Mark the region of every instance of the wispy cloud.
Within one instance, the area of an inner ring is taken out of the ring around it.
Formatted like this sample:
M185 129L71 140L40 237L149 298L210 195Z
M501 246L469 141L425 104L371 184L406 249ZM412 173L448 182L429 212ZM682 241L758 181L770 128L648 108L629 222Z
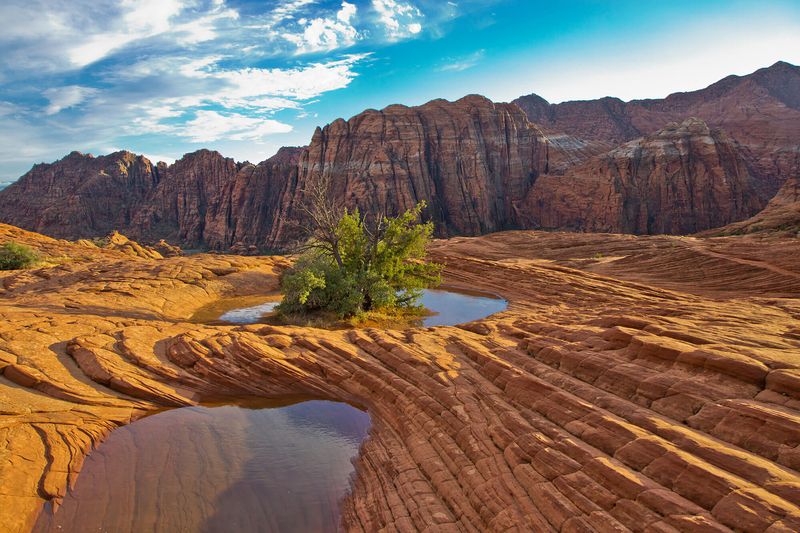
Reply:
M357 75L354 67L369 54L351 54L340 59L310 64L293 68L254 68L228 69L218 66L223 57L212 57L184 63L178 69L166 62L147 72L146 78L155 78L172 75L174 79L170 80L169 87L159 87L159 94L140 94L140 99L123 105L134 108L145 115L146 122L139 122L162 131L168 131L170 120L198 109L212 107L236 110L241 113L252 113L262 117L279 110L301 109L303 103L327 92L346 87ZM178 96L165 96L173 88L183 89Z
M62 110L73 107L83 102L89 97L97 93L97 89L75 85L56 87L45 90L42 94L49 100L49 104L45 109L45 114L50 115L56 114Z
M423 14L411 0L291 0L237 5L229 0L6 0L0 3L0 16L5 28L0 34L0 146L0 177L18 162L54 159L73 149L98 150L111 146L125 146L129 139L158 139L187 151L192 145L219 141L250 146L293 130L294 122L315 114L305 108L328 93L348 87L369 62L374 50L391 42L413 38L422 33ZM158 142L154 153L166 154Z
M187 123L177 131L180 135L189 137L191 141L199 143L214 141L225 138L236 141L251 140L256 141L261 140L264 136L277 133L285 133L293 130L290 125L271 119L254 118L235 113L222 114L215 111L202 110L195 112L195 118Z
M478 65L485 55L485 49L480 49L473 53L465 56L457 57L451 57L445 58L437 69L438 70L444 72L457 72L466 70Z
M80 0L36 0L24 1L9 0L0 4L0 17L4 22L4 30L0 36L0 44L6 52L2 66L4 70L15 71L34 68L51 72L68 71L82 68L103 59L112 53L138 41L142 41L174 30L176 18L191 4L190 0L125 0L119 2ZM179 33L186 33L192 28L187 28ZM219 10L222 6L215 6L213 10Z

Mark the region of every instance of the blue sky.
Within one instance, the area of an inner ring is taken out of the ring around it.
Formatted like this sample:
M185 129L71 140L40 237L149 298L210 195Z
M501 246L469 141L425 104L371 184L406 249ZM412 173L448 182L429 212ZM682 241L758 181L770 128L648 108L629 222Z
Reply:
M15 179L35 163L53 161L73 150L102 154L124 148L168 163L186 153L206 146L238 160L262 161L283 145L306 145L315 126L394 103L413 105L441 97L451 100L475 92L501 102L534 92L553 102L613 95L625 99L661 97L675 91L701 88L729 74L745 74L782 59L800 65L800 1L771 1L639 1L367 0L363 1L147 0L3 0L0 10L4 28L0 38L0 183Z

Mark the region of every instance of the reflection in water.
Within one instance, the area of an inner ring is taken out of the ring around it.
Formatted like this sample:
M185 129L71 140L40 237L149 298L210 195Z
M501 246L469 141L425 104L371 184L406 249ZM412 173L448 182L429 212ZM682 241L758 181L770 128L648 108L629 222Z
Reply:
M55 515L44 511L35 531L98 531L131 532L159 531L206 532L336 531L339 520L339 503L349 487L349 479L354 470L351 462L369 429L369 415L347 404L315 400L287 406L255 409L233 406L180 408L153 415L116 430L87 457L74 489L69 492Z
M421 304L434 314L423 318L423 326L456 325L476 320L507 309L507 301L493 295L483 293L438 289L424 290L421 300Z
M455 325L476 320L507 309L507 301L494 295L480 292L466 291L447 289L430 289L424 291L420 303L432 313L420 321L422 326ZM213 315L213 321L223 323L247 324L261 322L268 314L272 312L279 302L272 301L244 307L228 308L224 313ZM210 307L206 314L212 312Z
M274 309L280 302L268 302L254 306L230 310L220 315L219 320L223 322L238 324L245 324L258 322L263 316L274 311Z

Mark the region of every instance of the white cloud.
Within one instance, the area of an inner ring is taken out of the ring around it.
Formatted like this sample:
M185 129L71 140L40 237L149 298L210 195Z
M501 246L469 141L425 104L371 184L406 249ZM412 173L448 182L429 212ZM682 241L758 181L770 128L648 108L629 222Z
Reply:
M186 6L187 0L124 0L120 6L121 13L119 25L110 31L86 35L82 43L79 37L74 45L66 47L66 54L72 64L76 67L83 67L104 58L112 52L138 40L149 38L166 32L172 28L171 20L181 12Z
M283 32L282 37L297 46L297 53L304 53L334 50L338 48L352 46L359 37L359 33L353 25L351 20L356 16L357 9L355 5L344 1L334 18L315 18L311 20L303 19L298 20L298 24L304 26L302 33Z
M179 134L190 138L193 143L210 142L222 139L238 141L248 140L257 141L268 135L278 133L286 133L292 131L292 126L275 120L250 117L234 113L223 115L214 111L206 110L196 111L196 117L190 121L180 130Z
M196 139L219 139L222 129L217 123L226 120L232 121L231 139L254 139L275 133L286 132L288 126L269 118L273 113L289 109L301 111L304 105L327 92L346 87L356 77L355 65L369 54L353 54L337 60L310 64L293 68L258 68L224 69L217 63L223 59L220 55L186 61L181 66L164 62L147 71L149 77L169 80L170 85L133 102L127 101L119 102L116 115L125 111L131 116L119 129L124 135L161 134L186 136L197 142L204 142ZM246 118L251 120L247 124L253 133L247 135L236 127ZM182 94L168 97L164 92L172 88L180 90ZM187 117L194 117L185 129L183 125ZM102 111L96 108L91 114L101 115ZM113 102L104 102L103 106L112 106Z
M286 69L273 69L251 68L213 72L208 75L230 82L230 88L220 95L220 102L229 104L246 103L246 99L268 95L304 100L316 97L326 92L346 87L356 75L353 66L359 61L365 58L369 54L354 54L340 60L316 63L302 67Z
M0 5L0 19L5 24L0 35L0 47L11 46L0 60L0 68L19 73L32 69L47 72L62 72L82 69L128 47L148 39L162 39L181 46L190 46L217 38L219 25L238 17L238 12L226 6L224 1L212 0L124 0L117 2L110 0L4 0Z
M483 58L485 54L485 50L481 49L469 55L457 58L445 58L437 70L447 72L447 71L458 72L469 69L477 65Z
M50 103L45 109L46 115L53 115L65 109L79 105L91 96L99 92L95 89L76 85L65 86L47 89L43 93Z
M0 117L11 115L17 111L17 106L9 102L4 101L0 101Z
M389 38L393 40L403 37L420 33L423 28L419 21L423 15L419 9L410 3L399 2L395 0L372 0L372 5L385 29Z
M231 9L225 7L224 0L215 0L214 7L210 13L188 22L176 25L173 31L178 35L178 43L185 45L193 45L212 40L218 37L218 26L221 21L230 20L236 20L240 17L238 11Z
M254 68L228 69L220 68L217 64L222 58L218 56L211 56L195 60L178 67L177 71L183 76L212 83L213 91L203 92L172 99L161 99L164 105L194 106L214 104L229 108L252 108L262 111L299 108L298 102L311 99L330 91L346 87L357 75L354 68L357 63L366 58L369 54L352 54L337 60L315 63L293 68ZM175 68L164 64L165 69L175 70Z
M337 14L337 19L341 22L346 24L350 24L352 18L356 15L357 9L355 5L344 1L342 3L340 11Z
M279 6L272 11L269 18L269 23L273 25L281 22L284 20L292 18L294 14L304 6L314 3L316 0L292 0L294 1L287 2Z

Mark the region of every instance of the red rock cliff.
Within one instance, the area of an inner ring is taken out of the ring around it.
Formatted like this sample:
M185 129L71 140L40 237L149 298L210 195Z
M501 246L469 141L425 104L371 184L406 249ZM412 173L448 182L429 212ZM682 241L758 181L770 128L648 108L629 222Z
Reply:
M614 145L653 133L671 122L680 122L689 117L700 117L711 127L724 129L740 145L742 153L758 180L757 186L762 194L773 196L787 178L800 172L799 142L800 136L800 68L783 61L745 76L729 76L702 90L673 94L663 99L637 100L627 102L614 98L551 104L534 94L518 98L514 102L524 110L531 121L540 125L546 134L559 133L567 134L592 143L610 143Z
M0 198L0 220L13 221L15 225L60 238L74 238L104 236L116 229L127 228L135 213L144 205L149 194L158 184L161 177L160 171L145 158L126 151L121 151L106 156L94 157L75 152L52 164L38 164L16 182L2 191Z
M346 121L340 119L315 132L309 147L300 157L299 185L293 188L285 202L287 220L296 216L296 208L306 184L321 178L329 179L336 199L352 207L358 206L363 211L398 213L423 200L428 204L427 212L436 224L439 235L475 235L519 226L519 219L513 206L525 196L536 177L548 171L549 143L539 129L529 123L519 108L508 104L496 104L483 97L472 95L453 102L435 100L419 107L390 106L380 111L368 110ZM290 238L290 225L277 227L271 239L278 244Z
M146 204L132 219L129 232L142 240L164 239L191 247L206 247L223 250L235 245L263 247L283 207L281 202L288 186L296 183L297 161L301 148L282 148L276 155L257 165L236 162L214 151L202 150L187 155L163 171L164 178L148 197Z
M572 169L565 176L546 176L537 181L521 210L526 214L525 225L534 227L644 234L685 234L720 226L752 216L767 204L768 197L760 193L757 180L752 176L734 141L721 130L712 130L701 120L691 117L679 125L674 123L652 135L632 141Z
M517 101L542 127L530 123L518 105L494 103L474 94L454 102L435 100L419 107L392 105L380 111L368 110L346 121L340 119L316 131L307 149L285 149L261 164L238 163L208 149L188 154L174 164L154 166L143 157L124 152L96 158L75 153L51 165L37 165L17 183L0 192L0 221L60 237L76 238L103 235L117 229L143 242L167 241L187 247L242 250L282 248L296 237L297 207L310 180L329 177L337 202L364 210L397 213L425 199L439 236L474 235L510 228L550 228L643 233L691 233L743 220L761 210L789 176L800 174L800 69L782 62L748 76L731 76L701 91L675 94L663 100L624 102L614 99L551 105L534 95ZM700 116L703 121L683 122L690 116ZM673 119L683 126L664 128Z

